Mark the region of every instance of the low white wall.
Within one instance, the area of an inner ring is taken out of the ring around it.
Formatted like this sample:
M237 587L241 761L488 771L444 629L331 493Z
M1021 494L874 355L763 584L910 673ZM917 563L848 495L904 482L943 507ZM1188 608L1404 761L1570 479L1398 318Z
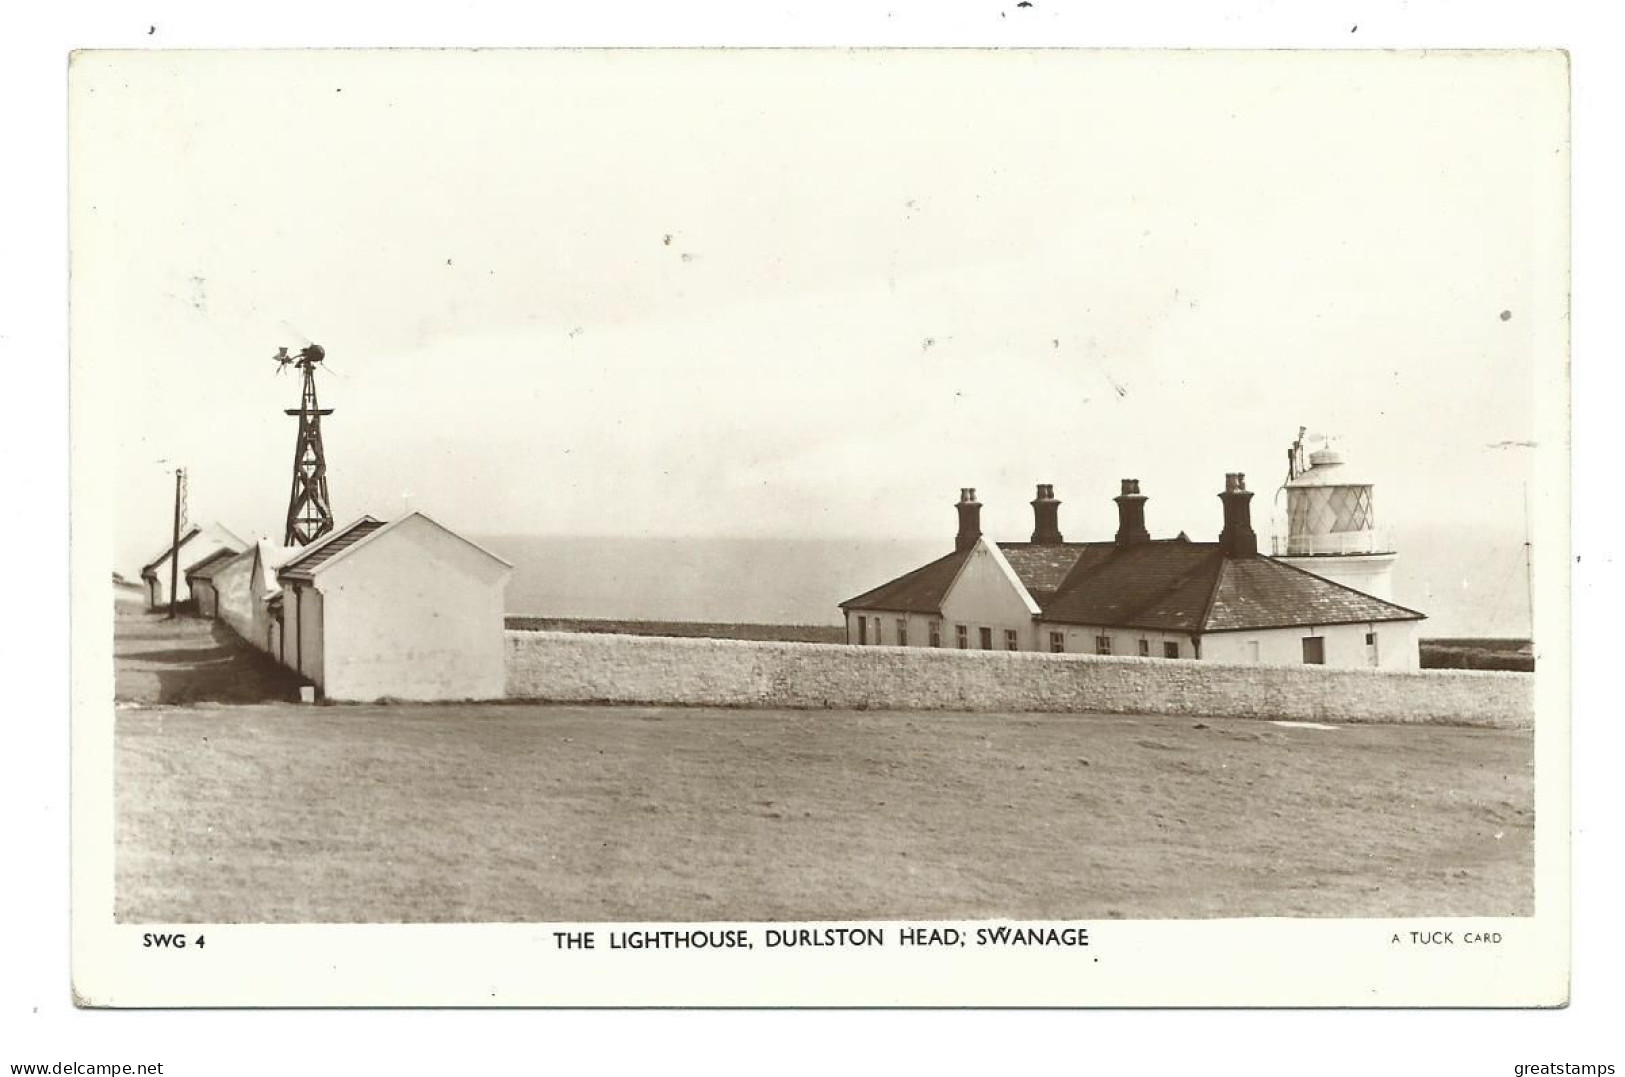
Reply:
M739 707L1136 713L1335 722L1388 722L1527 727L1533 723L1533 676L1525 674L1466 671L1389 672L1376 670L1239 665L1204 661L829 645L544 632L506 632L507 693L510 698L556 702L605 702Z

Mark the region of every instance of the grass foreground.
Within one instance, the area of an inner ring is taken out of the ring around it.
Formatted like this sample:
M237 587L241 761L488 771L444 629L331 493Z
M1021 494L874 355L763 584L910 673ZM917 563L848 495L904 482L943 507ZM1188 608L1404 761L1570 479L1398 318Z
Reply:
M116 718L116 916L125 922L491 922L1318 916L1527 915L1533 913L1533 736L1526 731L1394 726L1299 728L1257 722L1121 716L762 711L517 705L315 706L222 704L122 706Z

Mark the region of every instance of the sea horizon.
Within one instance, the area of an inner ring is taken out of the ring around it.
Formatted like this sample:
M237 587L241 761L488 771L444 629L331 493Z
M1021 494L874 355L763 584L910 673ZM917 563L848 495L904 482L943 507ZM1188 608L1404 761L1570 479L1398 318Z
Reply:
M839 604L951 551L951 542L923 539L865 539L660 536L508 535L471 536L516 567L506 592L506 614L548 618L810 625L840 625ZM1397 534L1393 601L1426 614L1423 637L1530 637L1525 552L1521 533L1443 524Z

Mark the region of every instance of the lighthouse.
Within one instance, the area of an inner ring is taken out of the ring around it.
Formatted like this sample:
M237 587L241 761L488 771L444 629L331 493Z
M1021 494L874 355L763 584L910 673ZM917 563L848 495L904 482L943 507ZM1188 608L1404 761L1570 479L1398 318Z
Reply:
M1275 559L1384 600L1392 600L1392 569L1397 556L1387 534L1377 528L1372 485L1347 465L1342 454L1329 444L1306 455L1302 428L1290 451L1288 479L1282 488L1286 495L1286 534L1274 536Z

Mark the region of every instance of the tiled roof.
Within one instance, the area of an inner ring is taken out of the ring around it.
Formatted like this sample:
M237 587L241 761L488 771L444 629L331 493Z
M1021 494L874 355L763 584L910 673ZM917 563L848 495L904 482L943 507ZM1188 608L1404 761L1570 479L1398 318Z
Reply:
M195 564L184 572L185 579L201 578L209 579L228 562L239 556L240 552L226 548L221 548Z
M1194 543L1183 537L1121 546L1111 542L1057 544L999 543L998 548L1047 621L1105 627L1121 627L1195 633L1420 619L1425 615L1264 556L1227 558L1217 542ZM841 604L842 608L924 613L938 612L968 555L957 551Z
M1124 548L1093 566L1082 565L1071 574L1062 592L1043 607L1045 619L1082 624L1204 633L1212 632L1418 619L1424 615L1264 556L1226 558L1217 543L1149 542Z
M841 604L842 609L850 607L888 611L925 613L940 612L941 603L968 556L969 551L956 551Z
M998 547L1032 597L1042 605L1046 597L1054 594L1082 558L1088 563L1097 563L1111 552L1116 546L1109 542L1048 544L1001 542Z
M1216 586L1204 629L1211 631L1421 619L1421 613L1375 597L1267 557L1227 559Z
M370 517L364 517L342 530L328 536L318 543L312 545L286 562L279 573L279 578L308 581L313 579L311 573L319 566L383 527L385 523Z
M1199 631L1222 555L1217 544L1164 541L1113 547L1106 556L1079 564L1069 576L1059 594L1044 606L1044 619L1091 625L1160 628L1170 630Z

